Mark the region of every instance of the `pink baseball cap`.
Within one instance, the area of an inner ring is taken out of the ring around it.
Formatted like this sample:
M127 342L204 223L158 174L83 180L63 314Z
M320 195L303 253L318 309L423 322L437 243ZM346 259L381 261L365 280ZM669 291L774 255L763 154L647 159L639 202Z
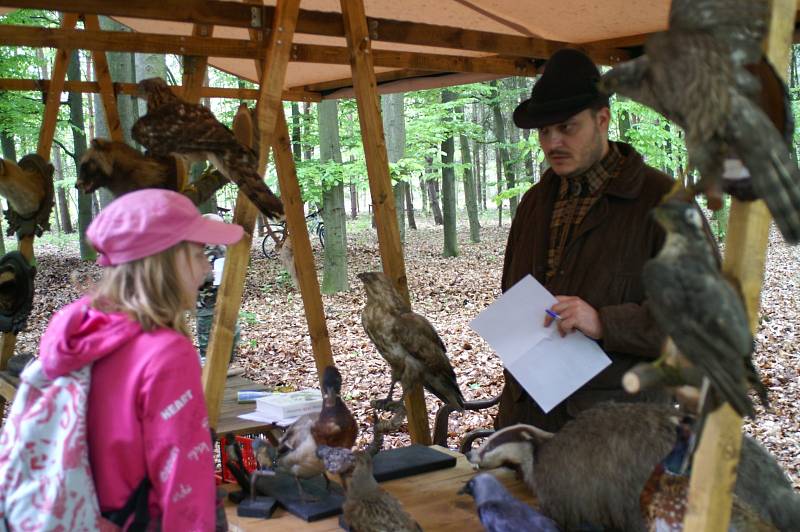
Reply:
M195 206L186 196L173 191L161 189L142 189L124 195L115 200L100 212L87 229L87 238L99 254L97 263L103 266L122 264L161 252L183 241L207 244L232 244L241 239L244 231L241 226L204 218Z

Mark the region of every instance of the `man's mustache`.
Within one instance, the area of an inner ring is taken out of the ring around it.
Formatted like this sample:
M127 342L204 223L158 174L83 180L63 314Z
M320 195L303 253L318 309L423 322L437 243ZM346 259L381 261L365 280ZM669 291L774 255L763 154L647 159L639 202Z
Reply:
M546 153L547 157L550 158L556 156L563 156L568 157L572 155L568 152L557 150L552 150Z

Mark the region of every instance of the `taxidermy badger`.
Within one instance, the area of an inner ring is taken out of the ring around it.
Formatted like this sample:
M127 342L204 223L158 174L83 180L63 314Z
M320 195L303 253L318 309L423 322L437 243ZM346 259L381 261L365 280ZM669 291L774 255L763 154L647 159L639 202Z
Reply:
M91 141L91 146L82 157L79 167L79 176L75 187L85 193L91 193L102 187L106 187L116 197L132 191L144 188L159 188L179 191L176 161L174 157L152 157L146 156L123 142L113 141L98 138Z

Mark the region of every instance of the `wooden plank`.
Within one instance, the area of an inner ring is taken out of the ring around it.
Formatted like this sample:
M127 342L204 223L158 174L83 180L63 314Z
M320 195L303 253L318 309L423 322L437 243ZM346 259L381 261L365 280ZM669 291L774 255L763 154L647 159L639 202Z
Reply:
M208 411L210 427L216 427L224 389L224 380L233 342L233 331L241 303L257 211L255 207L240 190L238 195L233 220L246 230L241 241L229 247L221 285L218 292L217 307L212 327L216 333L210 340L207 359L203 374L203 383ZM279 109L282 105L281 96L297 17L299 0L278 0L276 12L267 43L263 69L264 75L260 85L259 112L260 151L259 170L262 174L266 166L268 148L272 143Z
M363 0L342 0L341 5L345 23L347 44L350 51L350 59L369 180L383 269L392 280L403 298L410 302L402 246L399 234L392 186L376 84L371 45L364 8ZM405 396L410 436L413 442L429 445L431 438L426 406L421 385L417 385Z
M70 49L61 49L57 52L52 72L52 83L46 97L44 114L37 147L37 153L45 159L49 160L60 105L61 91L70 57ZM0 337L0 371L5 370L9 360L14 354L16 343L16 333L4 332ZM33 234L18 240L18 251L32 264L34 260L33 244ZM73 28L77 22L77 15L64 14L61 21L62 28ZM0 398L0 413L4 407L4 400Z
M275 7L265 6L260 9L237 2L163 0L156 3L146 0L132 0L124 2L110 2L103 0L0 0L0 6L36 8L120 16L248 28L269 27L275 11ZM479 31L455 27L368 17L367 22L371 38L376 41L485 52L512 56L546 59L555 51L569 45L565 43L532 37ZM297 24L297 33L345 37L343 17L339 13L321 12L301 10ZM588 43L583 45L594 61L600 64L611 64L615 58L627 59L627 54L624 50L610 49L604 44L593 45Z
M124 136L121 127L121 122L118 111L116 95L111 77L106 54L104 51L92 51L92 55L95 69L95 74L99 87L107 124L112 141L124 142ZM84 18L84 25L87 30L100 31L99 21L97 15L86 15Z
M44 47L57 47L68 46L99 51L115 51L147 53L179 53L191 56L201 56L247 58L255 59L262 55L263 44L257 41L237 39L110 31L68 30L11 25L1 25L0 30L0 42L4 45ZM536 75L536 68L530 59L499 57L468 57L451 55L379 50L373 50L375 66L391 68L411 68L421 70L493 74L510 76L523 75L531 76ZM349 53L345 47L297 44L292 46L291 61L321 64L349 64Z
M736 472L740 452L742 419L727 404L708 416L701 441L694 458L689 493L689 501L684 529L688 532L728 530ZM743 202L732 199L723 271L739 282L753 333L757 330L761 287L763 280L771 217L763 201ZM770 29L765 44L765 53L778 72L785 78L788 71L789 57L793 35L797 0L772 0Z
M291 140L282 106L278 110L278 119L272 146L280 187L281 197L285 210L287 226L292 239L294 260L313 352L320 383L325 368L334 364L328 329L326 323L321 293L316 271L316 267L306 224L303 202L296 172L295 164L291 150Z
M200 92L200 97L217 98L225 98L245 100L257 100L260 92L256 89L209 87L201 87ZM33 91L49 91L50 80L41 80L6 78L0 78L0 90ZM64 92L101 93L101 88L98 82L78 81L65 81L63 88ZM321 101L321 94L301 90L294 89L283 91L281 98L285 101L298 101L317 102ZM112 83L112 90L117 94L137 95L137 86L133 83ZM177 94L182 94L183 86L171 86Z
M472 497L465 495L457 493L475 473L465 456L442 447L432 446L437 450L455 456L457 460L455 467L381 483L381 487L398 499L408 513L426 530L462 532L482 529ZM311 531L331 531L340 530L337 516L310 523L305 522L281 509L277 510L271 519L240 518L236 514L236 506L226 500L225 509L228 521L232 528L245 532L298 530ZM490 472L500 480L513 496L531 505L536 505L536 499L511 470L501 468ZM235 490L237 486L227 485L226 489Z
M200 92L203 86L206 75L208 62L208 56L204 55L185 55L183 59L183 79L182 84L183 88L182 95L183 99L192 103L198 103L201 97ZM213 26L204 24L194 24L192 37L211 37L213 34Z
M3 370L0 374L0 404L4 401L13 401L19 382L18 378L10 376Z
M387 72L376 73L376 80L377 84L393 81L424 76L434 76L439 74L424 71L403 69L404 70L395 70ZM315 93L326 93L335 91L342 88L348 88L353 86L353 81L351 77L335 80L311 84L304 86L303 89Z

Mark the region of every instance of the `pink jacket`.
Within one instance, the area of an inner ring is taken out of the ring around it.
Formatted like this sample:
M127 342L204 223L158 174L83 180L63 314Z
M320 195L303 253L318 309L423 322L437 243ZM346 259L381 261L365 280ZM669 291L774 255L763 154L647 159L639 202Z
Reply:
M102 511L120 509L146 474L152 484L149 500L151 517L161 516L161 528L165 531L210 531L215 525L214 460L201 381L201 371L197 352L187 338L172 330L162 329L147 333L142 331L139 324L122 313L107 314L89 307L89 298L82 298L64 308L53 316L41 340L40 355L45 373L52 379L94 361L87 414L90 461Z

